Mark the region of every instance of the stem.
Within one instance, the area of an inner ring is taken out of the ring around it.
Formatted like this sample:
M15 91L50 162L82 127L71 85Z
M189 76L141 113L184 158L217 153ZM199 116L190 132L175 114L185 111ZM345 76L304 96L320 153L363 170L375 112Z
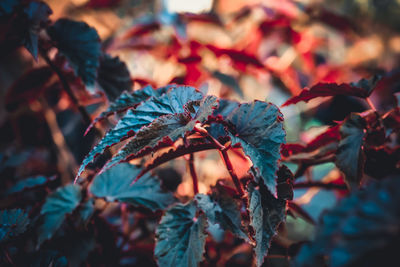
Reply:
M244 196L244 192L241 184L238 177L235 172L233 168L233 166L230 160L226 149L222 150L220 150L220 156L221 154L223 158L228 171L237 189L240 196Z
M198 184L198 180L196 172L194 165L194 155L192 152L190 155L189 161L188 159L189 168L193 183L193 187L194 195L198 194L199 193Z
M199 133L203 136L207 138L208 140L212 142L217 146L219 150L225 150L228 148L223 145L216 139L208 133L206 129L196 126L195 125L194 130Z
M71 100L78 109L82 116L85 122L89 125L91 124L91 118L87 111L86 111L85 107L80 104L78 99L77 99L62 72L51 60L48 56L46 52L42 50L40 50L40 54L46 62L53 70L57 75L60 81L65 92L67 93Z
M377 110L373 103L369 97L365 98L365 99L367 103L373 111L377 111Z

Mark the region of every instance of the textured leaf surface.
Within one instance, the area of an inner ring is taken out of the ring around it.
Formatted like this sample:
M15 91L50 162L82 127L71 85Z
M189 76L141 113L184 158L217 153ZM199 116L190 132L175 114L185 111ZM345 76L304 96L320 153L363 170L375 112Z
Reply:
M227 120L234 125L234 132L230 131L229 135L232 141L232 145L240 144L244 152L251 160L258 176L262 177L264 182L272 193L276 193L276 173L278 169L278 161L280 158L280 146L285 140L285 131L283 130L282 115L277 107L272 104L259 101L255 101L251 103L242 104L238 107L228 116Z
M166 93L158 97L152 97L138 106L133 110L129 110L113 129L108 132L104 137L91 151L84 160L79 170L78 177L89 163L93 161L97 154L103 153L104 149L117 143L131 136L144 126L148 125L156 119L162 116L167 115L163 120L168 121L168 118L174 118L177 122L187 111L185 107L187 103L195 101L200 101L204 96L193 87L180 86L178 87L173 87ZM173 119L172 119L168 122L173 123ZM156 123L158 126L160 123Z
M154 253L160 267L161 266L190 267L197 267L203 258L206 235L207 220L204 214L196 215L197 209L193 201L185 205L179 204L168 210L162 218L156 232L156 244Z
M232 233L245 240L249 241L246 231L242 224L241 220L240 207L237 202L226 194L219 195L215 194L212 196L201 194L197 194L195 197L196 202L198 207L205 213L208 220L211 224L219 224L222 229L231 231Z
M101 48L99 35L98 35L96 30L83 22L78 22L67 19L58 19L47 31L52 40L55 42L56 46L62 54L66 56L78 76L82 79L85 84L90 85L94 84L97 74L97 70L99 66L99 59L101 55Z
M29 223L29 219L27 213L20 209L13 209L9 210L0 210L0 243L8 241L13 238L25 232Z
M318 228L315 241L310 244L303 247L295 260L295 266L320 266L323 261L322 256L328 256L328 264L323 266L330 266L334 267L341 266L391 266L398 259L398 244L400 232L400 207L398 204L400 200L400 194L397 192L400 187L400 180L398 176L382 180L381 182L372 184L364 190L359 190L343 200L334 208L323 216Z
M133 83L130 76L130 73L125 63L121 61L118 57L112 57L105 53L100 59L100 65L98 71L98 75L97 80L103 90L107 94L108 99L113 100L117 98L124 90L129 91L132 87Z
M298 103L298 102L303 101L307 102L317 97L332 96L338 95L355 96L363 98L367 97L371 94L377 83L378 79L377 77L374 77L369 80L363 79L356 83L347 84L325 83L319 83L315 85L308 89L304 89L299 95L291 98L285 102L282 106L285 106Z
M106 164L105 168L108 168L121 161L135 156L142 151L146 149L151 149L164 142L171 143L184 136L187 132L192 131L197 122L203 122L213 113L213 109L217 107L218 103L217 98L213 96L207 96L199 105L195 102L189 103L193 106L188 105L188 109L198 109L193 115L187 111L183 114L171 114L160 117L156 119L148 126L143 127L132 139L129 143L125 146Z
M266 187L261 184L257 186L253 183L248 184L249 196L250 225L251 225L255 232L254 237L256 244L254 249L256 256L257 266L261 266L264 261L264 258L267 254L272 238L276 233L277 226L284 220L286 200L281 199L277 199L270 193Z
M77 185L73 185L71 184L64 187L60 188L56 191L47 197L46 201L43 206L41 210L41 214L44 220L43 224L39 226L38 233L38 242L40 246L45 240L50 239L62 224L67 214L72 213L81 201L81 188Z
M146 100L152 96L157 97L161 96L162 94L166 92L168 88L172 88L173 87L165 87L154 90L151 86L147 86L141 89L133 91L132 93L124 91L119 96L115 101L111 103L109 107L96 118L88 128L85 134L98 122L116 113L120 113L125 111L130 108L134 108L142 102Z
M365 131L364 127L366 126L365 120L358 114L353 113L343 123L340 128L341 139L339 145L336 155L336 165L345 175L346 180L350 186L357 186L362 178L364 165L365 161L365 156L363 150L363 146Z
M123 163L112 168L97 176L90 187L90 191L97 197L103 197L108 201L118 201L136 205L140 205L148 208L152 210L164 209L175 202L173 193L162 190L160 180L147 174L145 175L139 180L133 184L131 184L133 180L140 173L141 169L133 165L127 163Z

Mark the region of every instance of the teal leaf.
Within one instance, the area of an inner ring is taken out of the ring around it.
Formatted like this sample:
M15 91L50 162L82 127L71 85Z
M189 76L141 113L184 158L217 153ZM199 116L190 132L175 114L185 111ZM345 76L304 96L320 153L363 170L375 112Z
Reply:
M82 204L79 208L79 214L84 224L86 225L93 214L95 209L94 203L94 199L92 198L90 198Z
M142 102L146 100L152 96L158 97L165 93L170 87L165 87L154 90L150 85L145 87L131 92L124 91L112 102L108 108L97 117L93 121L86 131L85 136L93 126L98 122L105 119L110 116L117 113L121 113L131 108L134 108Z
M181 119L187 112L186 108L187 103L199 101L203 98L202 94L192 87L181 86L177 87L174 86L166 93L158 97L150 97L147 101L143 102L134 109L130 109L125 115L117 124L113 129L106 133L102 140L92 149L84 160L78 172L77 177L81 174L87 165L94 160L97 155L103 153L106 148L114 145L132 136L143 127L148 125L161 116L168 115L169 118L174 117L175 121Z
M67 19L59 19L52 26L47 29L48 34L58 49L68 60L75 72L82 80L87 85L93 85L97 76L97 70L99 66L99 61L101 54L101 49L100 38L96 30L84 22L78 22Z
M240 97L243 97L243 92L241 88L239 83L236 78L230 75L223 73L219 71L215 71L211 74L216 78L223 84L229 87L235 91Z
M104 198L108 201L118 201L131 204L136 206L140 205L148 208L154 211L160 209L164 209L176 201L171 192L165 191L161 188L161 183L159 179L148 174L145 175L139 180L132 185L132 182L140 172L141 169L133 165L126 163L122 163L104 172L96 177L90 187L90 190L93 195Z
M25 232L28 226L29 222L28 214L23 211L24 210L18 209L13 209L9 210L0 210L0 243L9 241L11 239Z
M198 194L195 196L195 200L199 209L201 209L205 214L210 224L218 224L222 229L230 231L237 236L247 241L250 241L246 233L246 231L241 221L240 206L240 202L234 199L227 194L223 194L223 192L219 192L211 195Z
M280 150L281 144L285 142L285 132L283 128L283 120L282 115L277 107L273 104L259 101L255 101L251 103L242 104L232 111L227 118L228 122L233 125L233 129L230 129L229 135L232 141L232 145L240 144L245 154L250 157L257 176L261 176L270 191L274 194L276 193L276 173L278 169L278 162L280 158Z
M46 24L49 19L48 18L52 13L52 11L48 5L44 2L40 2L32 1L24 9L24 13L27 19L27 27L25 30L24 36L22 40L23 44L36 60L38 56L38 38L39 32L44 25Z
M256 185L255 183L251 183L248 185L249 201L250 223L254 230L254 238L256 242L255 250L257 266L261 266L264 261L264 257L267 255L271 240L276 233L277 228L282 221L284 221L286 201L282 199L276 199L263 184Z
M188 110L193 109L194 113L190 113L187 111L184 113L170 114L159 117L150 124L140 129L136 135L106 164L105 169L106 169L128 158L133 158L141 152L147 149L152 149L163 143L169 143L171 144L179 138L183 137L187 132L192 131L196 123L205 121L211 115L218 104L217 98L213 96L206 96L200 103L194 102L190 102L187 106Z
M125 63L117 57L112 57L107 54L103 54L100 58L100 63L98 71L97 81L102 89L105 93L109 100L113 100L117 98L123 91L128 91L132 89L133 83L130 76L130 73Z
M56 176L48 177L41 176L37 176L35 177L30 177L19 181L13 186L6 191L5 194L8 195L21 192L25 190L31 189L37 187L44 185L50 181L54 180Z
M317 229L314 241L302 247L294 262L294 266L302 267L311 266L330 266L334 267L355 266L394 266L397 261L398 255L398 245L400 230L400 195L398 191L400 187L400 180L398 175L393 177L388 177L378 182L374 182L361 190L355 191L351 194L339 202L336 207L326 212L321 219Z
M53 193L48 196L41 210L41 214L43 218L43 224L39 226L38 231L38 244L41 245L45 240L50 239L62 224L64 220L66 215L72 213L79 204L81 200L81 190L80 186L71 184L66 186L65 186L58 189Z
M42 266L51 267L66 267L68 266L68 262L66 257L60 254L60 252L52 250L42 250L40 251L35 253L29 257L30 267L44 267Z
M347 183L351 186L357 186L360 182L363 175L363 171L365 162L365 157L363 147L366 123L364 119L358 114L352 113L343 123L339 129L341 137L336 155L336 165L345 175L345 179Z
M196 215L198 211L193 201L185 205L179 204L171 208L164 214L156 231L156 243L154 253L159 266L190 267L197 267L203 259L204 248L207 235L206 232L207 222L204 214L200 214Z

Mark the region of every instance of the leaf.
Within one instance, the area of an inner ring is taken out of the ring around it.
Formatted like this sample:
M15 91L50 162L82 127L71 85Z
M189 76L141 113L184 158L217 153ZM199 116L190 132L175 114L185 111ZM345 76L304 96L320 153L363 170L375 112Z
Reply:
M55 22L55 24L48 28L47 31L52 40L61 53L67 58L75 72L83 81L87 85L93 85L97 76L97 70L99 66L99 59L101 55L101 49L100 38L96 30L83 22L78 22L67 19L60 19Z
M29 266L32 267L66 267L68 266L68 262L66 257L60 254L60 252L52 250L42 250L40 251L35 253L28 258L29 260Z
M210 224L219 224L222 229L230 231L237 236L247 241L250 241L245 229L241 222L240 205L231 197L227 194L222 192L216 192L211 196L202 194L198 194L195 196L195 200L199 209L201 209L205 214Z
M252 182L248 185L249 201L250 223L254 230L254 238L256 242L255 250L257 266L261 266L264 261L264 257L267 255L271 240L276 233L277 228L282 221L284 221L286 201L282 199L276 199L263 184L259 184L258 186Z
M6 242L15 237L25 232L28 226L29 222L28 214L21 209L12 209L8 210L0 210L0 243Z
M340 132L341 138L336 155L336 165L345 175L345 179L347 183L351 186L358 186L358 185L362 178L365 160L365 154L364 156L363 146L365 131L366 121L358 114L352 112L346 119L343 123L340 128Z
M207 96L198 106L195 102L191 102L191 108L199 108L193 115L189 115L187 112L183 114L171 114L159 117L150 124L142 128L106 165L104 168L106 169L120 162L129 158L133 158L139 154L146 150L152 151L151 150L164 143L171 144L179 138L183 137L187 132L192 131L196 123L205 121L213 113L213 109L217 107L218 103L217 98L213 96Z
M117 98L124 90L128 91L132 88L133 84L132 79L131 81L130 73L125 63L121 61L118 57L112 57L107 54L103 54L100 58L100 67L99 65L97 80L103 90L107 94L108 99L113 100Z
M352 83L348 84L344 83L340 84L332 83L318 83L310 88L309 89L305 89L297 96L295 96L286 101L282 106L286 106L288 105L295 104L301 101L307 102L317 97L321 97L341 95L350 96L354 96L362 98L367 98L371 94L380 78L374 76L369 80L363 79L356 83Z
M8 195L21 192L26 190L45 185L46 184L51 181L55 180L55 176L50 177L40 176L35 176L37 177L33 177L27 178L18 182L13 186L7 190L6 190L5 194Z
M0 16L10 15L18 4L20 4L20 0L3 0L1 1L0 2Z
M216 109L213 115L216 116L221 115L224 119L229 116L228 115L232 113L234 109L236 109L239 105L239 103L238 102L225 99L220 99L218 108Z
M400 230L400 211L399 207L400 195L397 190L400 188L400 178L396 176L372 183L367 188L355 192L339 202L339 204L323 216L319 224L315 239L312 243L305 246L301 249L295 260L294 266L319 266L318 263L333 267L340 266L390 266L397 261L398 241ZM323 256L327 256L327 265L323 261Z
M111 103L109 107L96 118L86 130L85 135L89 132L92 127L98 122L105 119L110 116L116 113L120 113L125 111L130 108L134 108L142 102L146 100L152 96L159 97L163 94L170 88L176 87L171 85L154 90L151 86L147 86L141 89L130 92L123 91L115 101Z
M197 267L202 260L205 246L207 221L205 215L203 214L196 215L197 209L193 201L185 205L179 204L169 209L162 218L156 230L156 243L154 253L159 266L192 267Z
M94 199L92 198L90 198L79 207L79 213L82 220L85 225L87 224L89 220L92 216L94 212L95 208L94 203Z
M271 192L275 195L276 189L276 173L278 169L278 161L280 158L280 146L285 140L285 131L283 130L282 115L277 107L273 104L259 101L255 101L252 103L240 104L226 119L232 124L234 129L229 129L229 135L232 141L233 146L240 144L244 152L251 160L256 171L256 175L261 177Z
M282 153L285 157L289 157L300 153L305 153L314 151L332 143L339 142L340 138L340 124L335 125L329 128L324 132L320 134L313 139L308 143L305 146L301 144L284 144L282 147Z
M180 86L178 87L174 86L169 89L169 91L159 97L152 97L139 105L134 109L129 110L113 129L108 132L103 138L89 153L83 161L78 172L77 177L78 177L89 163L92 162L97 155L102 153L105 149L130 137L144 126L145 126L151 123L156 119L164 115L169 115L169 118L173 117L176 121L186 113L185 107L187 103L194 101L199 101L203 98L202 94L192 87ZM167 118L162 119L167 121Z
M90 190L92 194L98 197L102 197L111 202L116 201L124 202L138 206L138 205L146 207L154 211L157 210L162 210L176 201L172 193L167 191L162 190L160 180L147 174L138 181L132 184L132 180L140 173L141 169L128 163L123 163L112 168L97 176L94 180L90 187Z
M241 88L239 83L233 76L225 74L219 71L216 71L212 72L212 75L220 81L220 82L234 90L240 97L243 97L243 92Z
M52 11L48 5L44 2L40 2L32 1L25 7L23 12L26 16L27 20L26 26L27 25L22 42L23 44L36 60L38 56L38 36L41 28L49 21L48 17L52 14Z
M79 204L81 200L81 190L80 186L71 184L60 188L56 191L47 197L46 201L43 206L41 210L41 214L44 220L43 224L39 226L38 233L38 245L41 245L45 240L50 239L62 224L64 220L66 215L72 213Z

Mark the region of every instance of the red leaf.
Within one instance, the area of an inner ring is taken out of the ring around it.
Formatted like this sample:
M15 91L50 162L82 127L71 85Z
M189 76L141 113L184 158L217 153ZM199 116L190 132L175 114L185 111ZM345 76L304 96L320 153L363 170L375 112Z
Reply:
M301 101L307 102L312 99L319 97L331 96L340 95L357 96L358 97L365 98L369 96L372 90L367 90L367 89L343 83L339 85L335 83L319 83L308 89L305 89L298 95L291 98L285 102L282 106L286 106L297 103Z
M282 147L281 152L284 157L289 157L296 154L314 151L315 150L330 143L339 141L340 139L340 134L339 130L340 124L331 127L323 133L319 135L316 137L306 145L291 143L293 144L283 144Z

